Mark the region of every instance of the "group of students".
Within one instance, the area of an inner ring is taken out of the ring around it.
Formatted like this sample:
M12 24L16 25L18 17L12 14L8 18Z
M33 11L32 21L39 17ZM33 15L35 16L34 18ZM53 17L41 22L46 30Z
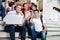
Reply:
M38 36L38 33L41 38L41 40L46 40L46 33L47 27L44 19L41 15L40 17L40 12L37 8L37 5L33 3L32 2L29 6L28 3L23 3L25 4L21 5L16 2L9 2L9 7L6 12L7 14L5 15L16 15L20 16L20 19L22 16L23 19L21 23L22 24L15 25L11 24L13 25L5 25L7 26L11 29L9 29L10 33L10 36L11 40L15 40L15 27L19 27L19 30L20 34L19 35L21 36L21 40L25 40L26 36L26 27L27 29L28 35L31 36L31 40L37 40L37 34ZM13 20L13 19L12 18L12 20ZM44 26L44 27L43 28L43 26Z

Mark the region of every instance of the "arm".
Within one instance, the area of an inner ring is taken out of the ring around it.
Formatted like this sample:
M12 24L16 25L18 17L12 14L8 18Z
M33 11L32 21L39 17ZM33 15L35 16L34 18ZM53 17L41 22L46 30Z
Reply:
M27 15L25 15L25 19L28 20L30 19L31 15L31 14L28 10Z
M44 27L44 30L42 31L46 32L47 28L47 27L46 23L43 23Z
M44 30L42 31L46 32L47 28L47 26L43 17L43 22Z
M31 23L33 24L33 19L31 17L30 22Z

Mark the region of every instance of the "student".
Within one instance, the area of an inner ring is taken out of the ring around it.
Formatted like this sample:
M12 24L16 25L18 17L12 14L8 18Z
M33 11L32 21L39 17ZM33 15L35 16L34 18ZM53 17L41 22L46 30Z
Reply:
M27 26L28 33L28 37L29 37L31 33L30 34L31 30L30 32L29 20L31 16L31 14L29 10L28 9L28 5L29 4L25 3L23 5L23 11L25 18L25 26Z
M24 16L21 10L21 5L18 4L16 7L16 10L15 10L8 12L7 16L8 15L17 15L23 18L22 23L17 25L17 28L18 26L20 30L19 30L21 34L21 40L25 40L26 34L26 30L24 24ZM10 36L11 40L15 40L15 28L16 26L12 24L13 25L9 25L7 26L11 28L9 29L10 31ZM13 19L12 18L12 20L13 20Z
M8 6L9 4L9 6L6 11L6 13L7 13L11 11L13 11L15 6L14 7L14 2L9 2Z
M29 6L30 6L30 10L32 10L32 6L36 4L32 2L31 2Z
M34 12L33 11L37 9L37 4L36 6L33 2L32 4L31 9L31 17L34 17Z
M14 0L14 7L15 5L14 10L16 10L16 7L18 3L19 5L19 0Z
M44 31L43 29L41 21L39 14L39 11L38 10L34 10L34 12L35 18L31 18L30 22L34 25L34 30L31 31L33 31L32 40L36 40L37 38L37 34L40 34L41 36L41 40L46 40L46 33L47 27L45 23L45 20L43 19Z
M33 4L35 3L31 3L31 12L30 10L31 14L31 18L32 18L36 17L34 15L34 10L38 9L37 8L37 5ZM32 34L33 36L34 34L34 25L30 23L31 33L30 31L31 35L31 38L33 38Z

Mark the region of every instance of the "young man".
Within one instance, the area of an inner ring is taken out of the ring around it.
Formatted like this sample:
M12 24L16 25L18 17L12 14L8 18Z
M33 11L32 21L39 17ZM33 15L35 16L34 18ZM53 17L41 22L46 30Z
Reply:
M39 11L38 10L34 10L34 14L35 18L31 18L30 22L34 25L34 30L31 31L33 31L32 40L36 40L37 36L37 34L40 34L41 36L41 40L46 40L46 33L47 27L45 23L45 20L43 18L43 24L42 24L39 14ZM44 25L44 31L42 26L43 25Z
M22 16L23 19L21 23L22 24L17 24L17 26L17 28L18 26L20 30L19 30L21 34L21 40L25 40L26 30L24 24L24 16L21 10L21 5L18 4L16 7L16 10L8 12L7 16L8 15L14 15L12 16L16 15L20 16L20 19ZM12 25L14 24L10 25L9 23L8 27L10 27L10 31L9 29L10 33L10 36L11 40L15 40L15 27L16 25ZM13 19L12 18L12 20L13 20Z

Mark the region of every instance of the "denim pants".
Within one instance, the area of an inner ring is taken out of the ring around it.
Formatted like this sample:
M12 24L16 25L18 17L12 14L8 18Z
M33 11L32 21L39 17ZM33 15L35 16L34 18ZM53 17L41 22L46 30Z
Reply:
M1 14L0 14L2 17L2 21L5 16L5 9L1 3L0 8Z
M27 27L28 35L31 36L31 29L30 24L28 20L25 21L25 26Z
M22 27L18 26L16 27L20 27L20 28L21 40L25 40L26 34L26 29L23 25ZM11 40L15 40L15 26L14 25L10 25L10 36Z
M31 29L32 37L31 39L33 40L37 40L37 35L39 34L41 36L41 40L46 40L46 33L42 31L40 32L36 32L34 26L35 25L31 25Z

